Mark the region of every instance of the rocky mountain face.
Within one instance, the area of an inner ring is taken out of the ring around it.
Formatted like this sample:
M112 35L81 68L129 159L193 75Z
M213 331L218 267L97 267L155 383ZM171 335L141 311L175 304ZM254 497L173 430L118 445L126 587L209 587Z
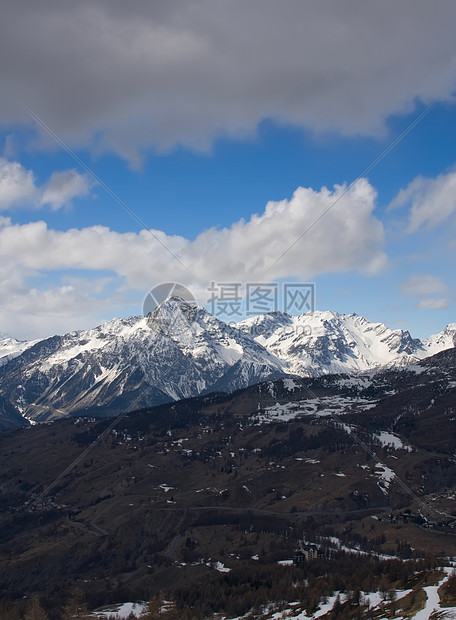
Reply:
M381 368L407 366L435 353L456 346L456 324L449 325L443 332L425 341L412 338L407 331L392 330L380 323L372 323L354 314L342 315L332 312L315 312L295 317L282 313L273 313L246 320L233 327L220 321L204 310L177 298L168 300L149 316L112 320L92 330L75 332L30 343L22 343L10 339L0 341L0 355L4 363L0 366L0 429L22 424L52 420L71 415L85 414L100 417L116 415L121 411L139 409L215 391L229 392L270 379L290 376L318 376L333 373L360 373Z

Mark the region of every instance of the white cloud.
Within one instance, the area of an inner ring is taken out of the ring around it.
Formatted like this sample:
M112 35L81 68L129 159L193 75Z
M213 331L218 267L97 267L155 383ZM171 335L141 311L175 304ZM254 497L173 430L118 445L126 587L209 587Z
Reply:
M12 313L16 312L47 315L54 331L51 316L66 314L71 316L104 310L107 298L113 304L112 291L103 294L91 292L83 285L75 287L71 281L36 292L30 290L29 281L59 271L84 270L98 279L100 270L113 275L116 282L116 307L135 290L140 302L152 286L162 281L178 281L191 287L201 304L208 300L207 289L211 281L267 282L277 278L292 277L307 280L323 273L355 270L375 274L384 267L386 258L383 252L383 225L374 215L376 193L367 181L362 180L290 251L269 269L274 262L318 216L330 207L345 190L345 186L338 186L332 191L323 187L320 191L299 187L290 200L268 203L262 215L255 215L247 222L241 220L222 230L212 229L203 232L193 241L177 236L169 236L161 231L152 231L172 252L179 255L189 270L184 269L146 230L139 233L118 233L102 226L64 231L52 230L42 221L19 225L0 217L0 304ZM1 332L8 331L0 325Z
M0 120L6 123L31 120L16 102L23 101L66 141L98 150L111 149L135 161L141 149L151 146L163 150L179 144L206 149L217 136L243 137L254 132L262 120L268 118L302 127L346 133L375 133L381 131L388 115L411 111L416 101L454 101L456 54L454 39L456 6L452 0L385 0L380 3L345 0L343 5L321 0L279 2L262 0L220 2L216 0L171 0L159 3L139 0L133 12L129 4L121 0L41 2L6 0L2 6L1 58L7 58L0 72L3 96Z
M435 228L450 218L456 211L456 169L432 179L419 176L412 181L406 188L401 190L390 206L394 208L410 206L408 220L407 232L412 233L422 228L431 229Z
M70 203L72 199L89 194L89 185L88 178L74 170L66 170L53 173L50 178L42 189L41 204L46 205L50 205L54 210Z
M38 198L38 193L32 171L26 170L20 163L9 161L0 157L0 208L4 209L27 203L35 203Z
M376 193L367 180L359 182L334 208L330 207L345 191L345 186L336 186L333 191L323 187L319 192L301 187L296 190L291 200L268 203L263 214L253 215L247 223L242 220L223 230L211 229L201 234L186 250L185 255L198 274L208 280L216 278L249 280L295 276L305 280L327 272L340 272L354 270L375 273L384 267L386 258L381 249L383 242L383 225L373 214ZM305 235L293 249L273 264L324 211L330 209L321 221Z
M450 304L450 300L447 298L427 298L421 299L418 303L418 309L442 310L447 308Z
M402 292L407 295L414 296L430 295L443 292L448 288L441 278L427 274L412 274L407 280L402 283L401 288Z
M0 210L8 210L19 207L28 207L36 208L47 204L54 210L68 204L76 197L87 195L89 190L89 182L87 177L74 170L69 170L54 172L46 183L42 186L37 186L33 172L24 168L20 163L0 157Z

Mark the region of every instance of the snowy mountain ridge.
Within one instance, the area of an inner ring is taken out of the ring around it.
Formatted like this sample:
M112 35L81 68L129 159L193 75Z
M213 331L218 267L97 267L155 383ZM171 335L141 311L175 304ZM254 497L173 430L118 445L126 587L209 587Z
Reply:
M450 324L440 333L425 340L413 339L408 331L391 329L382 323L373 323L356 314L343 315L332 311L316 311L298 316L292 316L281 313L262 315L244 321L239 324L240 329L252 334L256 341L284 362L289 373L304 376L334 373L357 373L384 367L407 365L456 345L456 323Z
M17 410L18 416L35 421L53 420L63 416L83 413L99 416L114 415L123 410L160 404L213 391L230 392L266 380L287 376L318 376L328 374L356 374L383 368L409 365L445 349L454 347L456 342L456 324L450 324L441 333L424 340L414 339L407 331L393 330L380 323L372 323L355 314L345 315L323 310L295 317L277 312L248 319L231 327L205 311L176 297L168 300L147 317L116 318L90 330L78 331L25 344L11 339L0 340L0 398Z

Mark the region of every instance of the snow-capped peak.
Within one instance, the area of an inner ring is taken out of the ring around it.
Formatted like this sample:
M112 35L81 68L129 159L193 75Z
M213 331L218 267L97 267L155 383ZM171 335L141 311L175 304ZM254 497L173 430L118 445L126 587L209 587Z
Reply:
M38 340L30 341L20 341L13 338L2 335L0 338L0 366L6 363L10 360L20 355L24 351L34 345Z
M452 348L456 346L456 323L449 323L442 332L431 336L427 339L423 339L423 346L426 352L426 355L432 355L446 349Z

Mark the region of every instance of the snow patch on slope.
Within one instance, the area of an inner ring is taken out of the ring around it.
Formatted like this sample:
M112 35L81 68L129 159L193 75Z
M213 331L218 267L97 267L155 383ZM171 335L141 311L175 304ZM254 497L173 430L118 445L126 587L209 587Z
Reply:
M403 449L411 453L412 448L408 445L403 442L400 437L390 432L382 431L374 434L374 438L379 442L382 447L387 446L391 446L395 449Z
M394 471L385 465L381 463L377 463L375 467L376 471L375 474L379 476L378 486L382 491L387 496L389 487L395 477Z

